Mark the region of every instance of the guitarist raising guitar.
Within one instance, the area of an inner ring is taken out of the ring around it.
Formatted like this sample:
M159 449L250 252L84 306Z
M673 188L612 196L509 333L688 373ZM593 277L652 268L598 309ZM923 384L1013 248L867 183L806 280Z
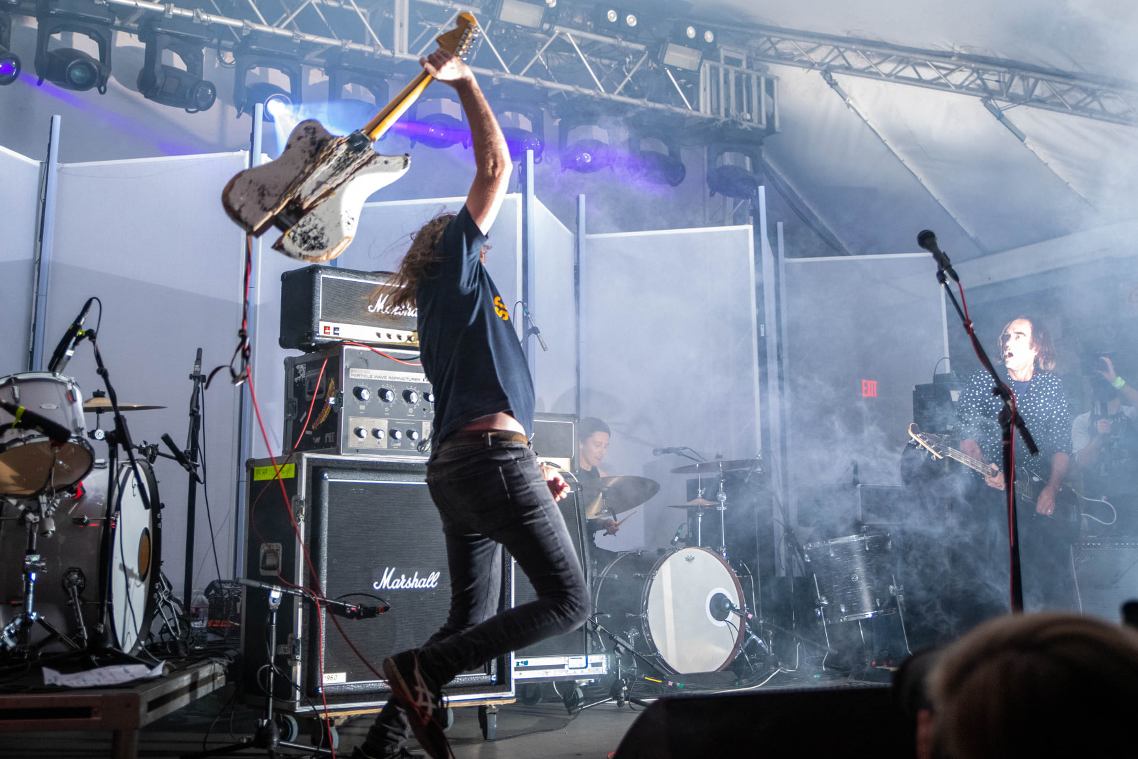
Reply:
M1018 432L1014 440L1017 471L1032 470L1036 476L1033 514L1021 498L1017 506L1026 606L1031 610L1046 608L1074 608L1076 603L1070 544L1074 537L1070 526L1078 523L1072 502L1060 496L1068 468L1071 449L1071 417L1062 381L1055 373L1054 346L1045 327L1021 315L1007 323L1000 336L999 357L1005 366L1007 383L1015 393L1017 407L1039 447L1039 456L1030 456ZM1002 403L993 393L991 379L985 372L976 372L961 395L959 409L962 426L961 451L973 460L1001 461L1001 437L997 419ZM1004 490L1004 477L998 466L990 464L983 480L992 492ZM1022 485L1030 488L1031 482L1017 479L1017 489Z

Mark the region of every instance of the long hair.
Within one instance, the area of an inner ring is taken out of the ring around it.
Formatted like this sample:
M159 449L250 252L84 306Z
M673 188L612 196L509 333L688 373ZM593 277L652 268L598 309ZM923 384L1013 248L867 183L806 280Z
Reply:
M447 226L456 214L447 212L439 214L422 225L419 230L411 235L411 244L396 273L386 286L392 288L392 293L388 302L391 308L415 307L416 295L419 284L425 279L431 276L431 267L438 259L438 249Z
M1023 315L1019 315L1010 320L1001 331L999 341L999 352L1002 357L1005 343L1004 335L1013 321L1022 320L1031 323L1032 341L1032 346L1036 352L1036 367L1043 371L1052 371L1056 368L1055 350L1053 341L1050 332L1039 320Z

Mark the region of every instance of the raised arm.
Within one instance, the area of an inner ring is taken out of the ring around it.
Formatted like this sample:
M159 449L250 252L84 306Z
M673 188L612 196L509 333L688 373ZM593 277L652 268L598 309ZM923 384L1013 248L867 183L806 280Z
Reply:
M483 233L488 233L498 213L508 187L512 164L505 139L496 119L470 68L459 58L444 50L437 50L428 57L420 61L426 71L433 77L452 86L456 91L470 125L476 164L476 174L468 193L466 205L472 219Z

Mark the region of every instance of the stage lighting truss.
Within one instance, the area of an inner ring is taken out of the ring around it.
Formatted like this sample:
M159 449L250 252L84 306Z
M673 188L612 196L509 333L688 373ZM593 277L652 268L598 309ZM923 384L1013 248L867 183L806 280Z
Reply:
M139 36L145 44L144 63L137 80L138 89L145 98L164 105L181 108L191 113L209 110L215 102L217 93L216 86L203 78L203 67L205 40L183 35L185 23L165 26L155 21L144 24ZM169 59L180 61L183 66L179 67L164 62L164 53L170 53Z
M37 9L37 45L35 57L35 69L41 85L45 80L65 89L84 91L94 88L101 94L105 94L111 69L112 32L111 25L115 20L109 9L81 0L40 0ZM84 50L64 46L56 37L67 33L77 34L94 42L97 49L97 58Z
M338 102L351 106L351 112L354 118L358 113L359 127L389 102L389 85L386 77L375 73L374 61L370 64L361 58L338 57L329 62L328 75L328 102ZM366 91L371 97L371 103L351 96L349 89Z
M294 51L287 49L274 49L269 45L255 41L250 41L236 52L236 63L234 69L234 101L238 117L245 113L252 113L257 102L264 105L264 114L266 122L273 122L291 106L301 103L302 66ZM287 89L263 79L253 83L248 82L249 73L255 69L265 72L279 72L289 81Z
M17 80L22 68L20 59L10 48L12 21L10 14L0 12L0 86L10 84Z
M711 195L717 194L740 200L750 200L756 197L761 180L758 175L758 169L761 164L758 148L754 145L721 143L709 146L707 150L708 184Z

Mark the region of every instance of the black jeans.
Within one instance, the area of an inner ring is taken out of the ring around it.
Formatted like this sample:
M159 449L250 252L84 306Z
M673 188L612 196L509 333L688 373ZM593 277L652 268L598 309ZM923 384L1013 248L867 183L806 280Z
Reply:
M452 592L448 620L418 651L420 666L439 685L496 657L582 625L589 613L589 594L569 532L543 478L532 451L525 443L462 439L456 442L444 441L433 454L426 471L431 496L443 519ZM538 596L535 601L497 613L501 583L501 546L505 546L532 584ZM369 732L366 744L390 748L405 741L409 732L404 711L390 700Z

